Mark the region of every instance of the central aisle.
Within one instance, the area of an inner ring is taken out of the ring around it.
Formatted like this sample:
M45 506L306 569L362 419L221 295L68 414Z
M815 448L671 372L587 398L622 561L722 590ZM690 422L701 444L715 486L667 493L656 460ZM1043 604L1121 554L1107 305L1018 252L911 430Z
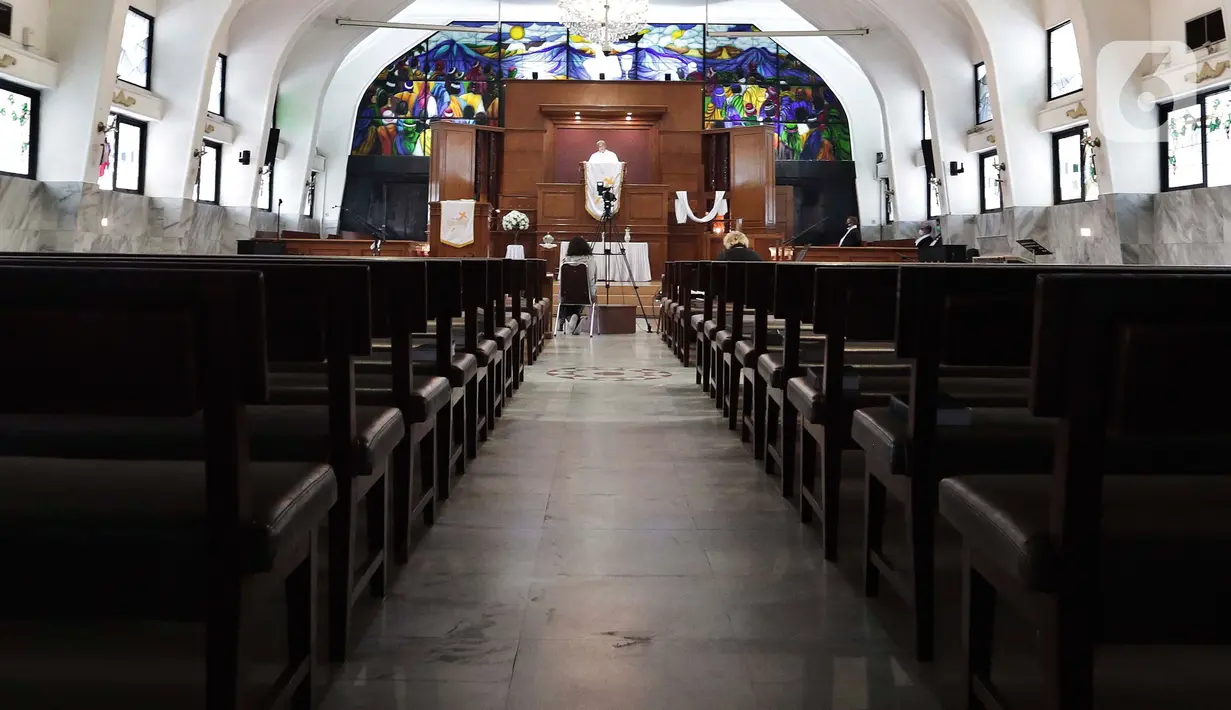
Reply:
M483 710L808 709L847 710L936 710L927 693L912 684L893 656L893 646L856 591L832 570L827 575L815 534L800 523L694 383L693 370L680 367L657 335L555 338L527 376L527 381L441 515L419 546L327 698L326 710Z

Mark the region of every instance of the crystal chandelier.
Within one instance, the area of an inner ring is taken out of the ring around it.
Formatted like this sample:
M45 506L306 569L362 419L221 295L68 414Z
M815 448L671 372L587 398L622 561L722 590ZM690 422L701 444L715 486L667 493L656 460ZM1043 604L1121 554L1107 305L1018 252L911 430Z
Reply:
M646 27L645 17L649 8L649 0L558 0L562 21L568 28L570 33L582 36L609 52L615 42L638 32Z

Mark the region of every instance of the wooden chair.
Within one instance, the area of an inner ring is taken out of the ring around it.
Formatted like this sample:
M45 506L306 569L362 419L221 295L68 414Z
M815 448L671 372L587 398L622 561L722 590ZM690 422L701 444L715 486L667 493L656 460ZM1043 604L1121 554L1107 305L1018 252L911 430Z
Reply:
M253 458L262 461L329 460L337 477L338 501L329 514L329 648L331 660L343 661L347 654L353 608L361 589L378 598L386 596L389 469L393 452L404 438L405 426L399 410L384 406L357 406L354 360L371 355L370 271L363 260L329 263L309 260L274 258L157 258L122 255L41 254L0 256L0 265L79 264L98 269L152 268L189 271L202 269L259 271L264 279L268 317L266 324L271 368L283 372L317 371L324 361L328 381L329 403L318 406L258 406L248 410ZM109 418L34 419L9 417L0 422L0 455L39 456L47 455L152 460L197 460L203 446L196 424L190 419L160 422L138 430ZM357 528L361 503L367 515L367 555L356 561Z
M727 268L731 262L711 262L710 273L710 287L714 294L716 312L714 320L705 322L706 347L708 362L708 377L710 385L710 395L714 400L716 409L722 409L724 401L724 387L725 379L722 375L722 354L717 345L718 334L728 331L730 314L727 308L726 291L726 278Z
M1039 278L1034 304L1031 411L1039 417L1056 417L1054 457L1044 476L962 475L940 483L940 511L962 534L964 545L964 591L965 707L1002 708L1007 705L991 678L993 620L997 603L1005 601L1039 628L1046 710L1091 710L1095 706L1094 653L1098 644L1229 644L1231 633L1224 602L1231 594L1231 517L1231 479L1224 464L1231 423L1225 408L1211 405L1231 395L1226 377L1202 378L1200 388L1176 379L1200 361L1223 362L1231 353L1231 319L1224 305L1231 299L1231 276L1138 274L1044 274ZM1201 412L1200 417L1175 416L1181 412Z
M763 461L765 454L764 434L767 402L766 382L757 376L757 362L760 356L770 351L773 346L781 347L781 338L771 338L769 332L769 314L773 306L774 266L772 262L745 262L745 293L747 305L753 312L753 326L750 340L744 339L737 343L734 350L735 358L740 364L741 384L743 392L740 425L741 440L753 444L754 459Z
M3 616L30 619L158 620L205 623L205 705L223 710L253 707L244 638L256 602L274 593L286 594L288 661L270 688L262 689L260 708L290 707L302 710L314 708L317 533L339 494L334 473L325 462L254 463L249 460L250 406L264 402L267 388L264 296L259 272L58 265L0 265L0 324L6 336L0 350L0 409L7 418L104 416L122 419L141 436L143 426L188 418L196 428L200 458L171 461L21 457L0 459L0 547L6 551L6 563L32 572L4 590ZM128 638L144 638L136 626ZM81 593L81 580L88 579L88 593Z

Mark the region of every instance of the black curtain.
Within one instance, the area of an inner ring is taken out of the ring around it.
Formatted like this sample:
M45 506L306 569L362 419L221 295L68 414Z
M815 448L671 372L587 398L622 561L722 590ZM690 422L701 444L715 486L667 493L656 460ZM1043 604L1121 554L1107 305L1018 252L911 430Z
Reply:
M349 156L339 226L339 230L371 233L383 228L389 239L427 241L428 202L427 197L429 158L414 156Z
M855 167L853 162L825 161L776 161L776 185L791 186L794 191L794 234L787 237L798 236L797 243L818 245L836 244L846 231L845 222L850 215L859 218L858 202L855 184Z

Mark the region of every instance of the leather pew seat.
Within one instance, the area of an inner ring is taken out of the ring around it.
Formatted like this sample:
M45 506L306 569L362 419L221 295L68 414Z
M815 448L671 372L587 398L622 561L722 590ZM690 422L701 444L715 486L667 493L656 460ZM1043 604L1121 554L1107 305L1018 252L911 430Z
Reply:
M325 401L328 395L327 376L323 373L288 373L274 372L269 375L271 402L275 404L318 404ZM446 378L435 376L415 376L412 381L409 410L403 413L413 423L427 422L451 402L451 388ZM364 374L356 376L356 402L361 406L395 407L391 374Z
M731 331L728 330L716 331L714 338L715 344L720 352L728 354L732 353L736 342Z
M734 354L736 359L741 363L743 368L755 368L759 356L761 352L754 349L753 341L745 339L735 345ZM774 334L769 334L767 338L767 342L769 350L782 349L783 339L780 335Z
M487 367L500 351L496 341L488 339L481 339L477 341L477 349L474 355L478 367Z
M1030 381L1012 378L973 377L961 376L966 368L945 368L941 371L951 375L940 379L940 388L942 392L977 406L998 407L1013 407L1026 406ZM848 415L858 409L880 407L888 407L890 396L908 391L910 386L910 367L906 365L855 365L853 373L858 375L857 388L847 392ZM819 424L824 422L826 406L821 383L824 367L811 367L808 377L793 378L788 382L786 396L809 422Z
M478 361L475 355L468 353L455 353L451 360L449 373L437 373L434 360L426 363L420 362L415 365L416 370L424 374L443 376L447 376L450 385L456 388L462 387L478 373Z
M974 407L971 422L968 426L937 426L936 470L942 476L985 473L1032 473L1051 470L1057 424L1056 419L1035 417L1026 408L1006 407ZM908 472L909 443L907 417L886 406L865 408L855 412L851 431L852 437L865 451L868 465L878 472L894 475L904 475Z
M1102 545L1100 555L1103 577L1120 583L1147 574L1154 578L1172 579L1191 576L1195 570L1224 570L1231 561L1231 476L1172 475L1110 476L1103 478L1102 505ZM965 543L985 554L1029 591L1050 592L1058 569L1058 549L1050 528L1051 476L973 475L950 478L940 483L939 505L942 515L962 534Z
M0 416L0 456L24 456L81 459L199 461L204 459L203 423L200 416L169 418L69 416ZM254 461L276 462L297 461L323 462L329 460L328 407L323 405L263 405L248 407L250 454ZM400 410L382 406L361 406L356 408L357 434L351 448L351 470L358 475L367 475L383 466L404 436L405 424Z
M506 327L497 328L494 332L493 335L499 349L503 350L507 349L514 337L516 331L512 328Z
M205 463L190 461L144 461L13 457L0 460L0 548L19 554L28 553L45 563L48 559L96 560L114 569L141 570L143 576L155 575L193 600L203 597L208 556ZM282 548L319 524L337 499L337 482L330 465L318 463L252 463L249 476L253 517L242 522L241 553L245 573L269 572ZM91 586L106 580L90 579ZM164 596L172 591L163 586Z
M705 317L704 313L695 313L691 315L690 320L691 329L695 332L701 329L705 321Z

